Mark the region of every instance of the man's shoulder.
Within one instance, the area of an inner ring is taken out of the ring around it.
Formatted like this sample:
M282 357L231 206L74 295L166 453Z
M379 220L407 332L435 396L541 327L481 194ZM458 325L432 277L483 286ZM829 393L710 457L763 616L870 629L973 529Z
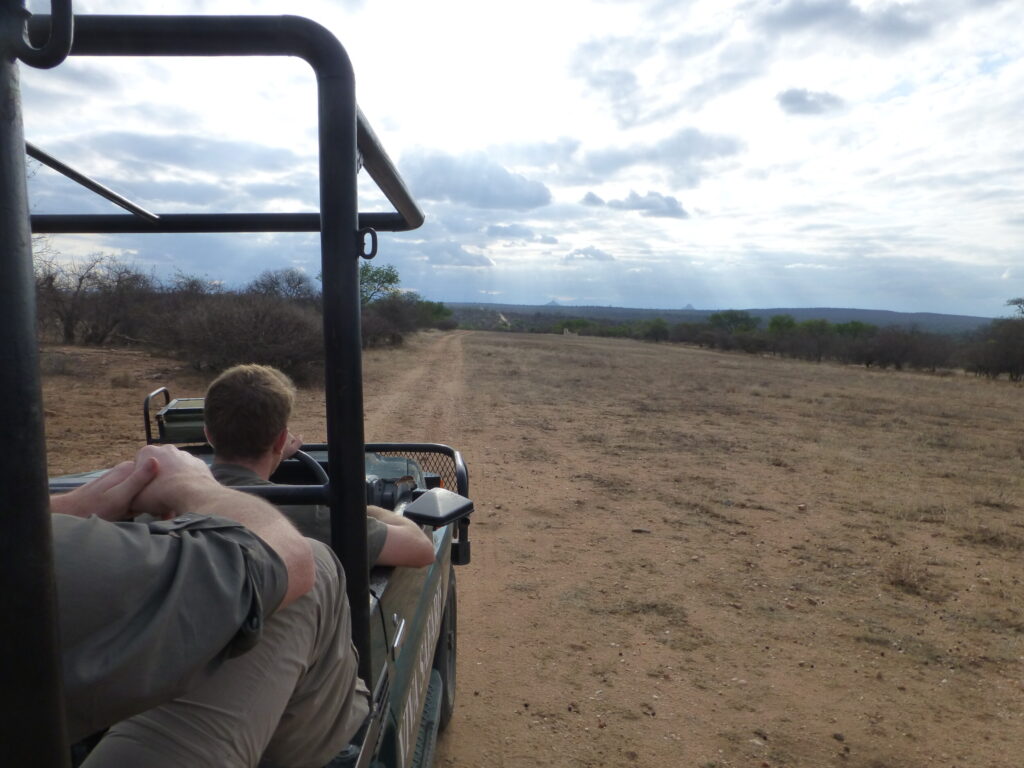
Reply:
M227 463L216 463L211 466L211 472L217 481L226 486L240 486L273 485L270 481L262 478L254 471L242 465Z

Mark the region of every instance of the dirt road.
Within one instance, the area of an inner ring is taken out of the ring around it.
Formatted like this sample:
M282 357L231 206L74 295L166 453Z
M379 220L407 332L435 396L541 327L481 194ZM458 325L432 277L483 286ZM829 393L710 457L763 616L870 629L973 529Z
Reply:
M416 346L412 354L405 355L404 364L389 371L374 363L372 355L368 361L364 387L365 439L369 442L400 438L407 442L438 442L459 446L467 390L464 370L463 331L447 334L435 334L424 337L425 344ZM395 353L386 353L387 358Z
M1020 467L1019 440L1005 419L1016 410L1017 389L966 379L897 374L595 339L458 333L406 350L417 376L395 380L403 394L367 393L368 436L447 440L465 452L475 500L473 563L460 571L460 654L458 711L439 748L441 766L865 766L1015 766L1024 747L1022 638L1024 607L1019 565L1024 536L1016 492ZM427 406L416 416L407 391L423 392Z
M473 563L459 570L459 681L456 715L440 742L438 764L456 768L542 766L852 766L860 768L1017 767L1024 752L1024 525L1020 498L1024 448L1017 426L1021 388L957 375L940 377L715 353L699 349L590 338L457 332L422 336L400 350L370 352L365 359L366 440L447 442L463 451L471 475ZM47 377L46 402L52 473L110 465L141 439L140 397L159 383L170 383L175 394L198 394L206 382L181 366L137 353L87 351L66 370ZM309 441L322 440L322 391L302 391L295 423Z

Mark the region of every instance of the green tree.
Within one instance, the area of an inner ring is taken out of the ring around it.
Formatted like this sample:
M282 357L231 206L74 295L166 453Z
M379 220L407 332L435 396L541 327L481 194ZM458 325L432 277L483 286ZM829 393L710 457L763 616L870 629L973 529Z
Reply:
M701 342L701 334L705 332L707 327L705 323L687 322L682 322L673 326L670 330L670 341L676 342L697 343L703 345Z
M425 300L416 301L417 325L422 328L436 328L442 330L450 330L456 328L459 324L452 318L453 312L441 302L436 302Z
M419 299L414 293L395 291L363 307L362 316L362 339L364 348L383 346L396 346L403 343L405 335L417 330L418 309Z
M731 310L726 310L709 315L708 324L713 328L726 331L730 333L747 332L754 332L760 324L760 318L752 316L747 311Z
M876 334L878 330L877 326L859 321L851 321L844 323L837 323L832 327L837 335L853 339L863 338L872 336Z
M376 301L393 295L399 292L400 277L396 268L391 265L376 266L364 260L360 265L359 276L361 306L366 306Z
M975 342L967 347L965 354L968 369L991 378L997 378L1005 372L1011 380L1018 381L1024 378L1024 318L1003 318L995 320L987 327L979 332Z
M770 318L768 326L768 332L774 337L781 337L795 330L797 325L795 319L789 314L775 315Z
M810 319L800 323L797 328L805 346L805 356L818 362L822 361L833 333L833 328L827 319Z
M669 336L669 328L665 320L661 317L657 317L642 324L640 331L641 338L650 341L659 342L668 340Z
M557 332L563 332L567 330L572 333L578 334L589 329L592 325L590 321L584 318L567 318L559 321L555 326Z

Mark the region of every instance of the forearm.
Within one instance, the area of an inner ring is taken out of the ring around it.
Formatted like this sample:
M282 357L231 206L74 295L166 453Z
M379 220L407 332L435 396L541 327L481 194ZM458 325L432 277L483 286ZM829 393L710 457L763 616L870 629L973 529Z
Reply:
M422 534L422 531L416 523L404 516L374 505L367 505L367 512L368 516L372 517L385 524L393 527L404 528L408 530L414 530Z
M435 555L431 536L425 532L413 521L405 517L378 507L368 506L367 514L386 525L387 534L384 545L376 562L381 565L402 565L414 567L421 567L433 563Z
M279 607L283 608L311 589L315 578L314 562L310 544L276 508L258 497L225 488L218 485L214 488L203 483L202 493L187 492L182 494L185 508L177 509L176 514L188 513L225 518L240 523L259 537L278 554L284 562L288 572L288 589Z

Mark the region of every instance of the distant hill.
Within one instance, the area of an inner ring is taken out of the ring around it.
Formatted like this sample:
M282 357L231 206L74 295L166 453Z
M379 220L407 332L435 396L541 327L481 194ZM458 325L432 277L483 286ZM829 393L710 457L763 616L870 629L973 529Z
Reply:
M480 328L519 327L525 329L533 328L546 317L580 318L615 323L628 323L660 317L671 325L686 322L705 322L710 315L720 310L672 309L648 309L588 306L568 306L551 303L544 305L524 305L481 303L446 303L460 324ZM762 319L761 327L765 327L773 315L791 315L798 322L811 319L824 319L832 323L858 321L882 327L890 326L913 327L925 331L956 334L969 332L989 324L993 318L933 313L907 313L891 311L844 308L770 308L740 310Z

